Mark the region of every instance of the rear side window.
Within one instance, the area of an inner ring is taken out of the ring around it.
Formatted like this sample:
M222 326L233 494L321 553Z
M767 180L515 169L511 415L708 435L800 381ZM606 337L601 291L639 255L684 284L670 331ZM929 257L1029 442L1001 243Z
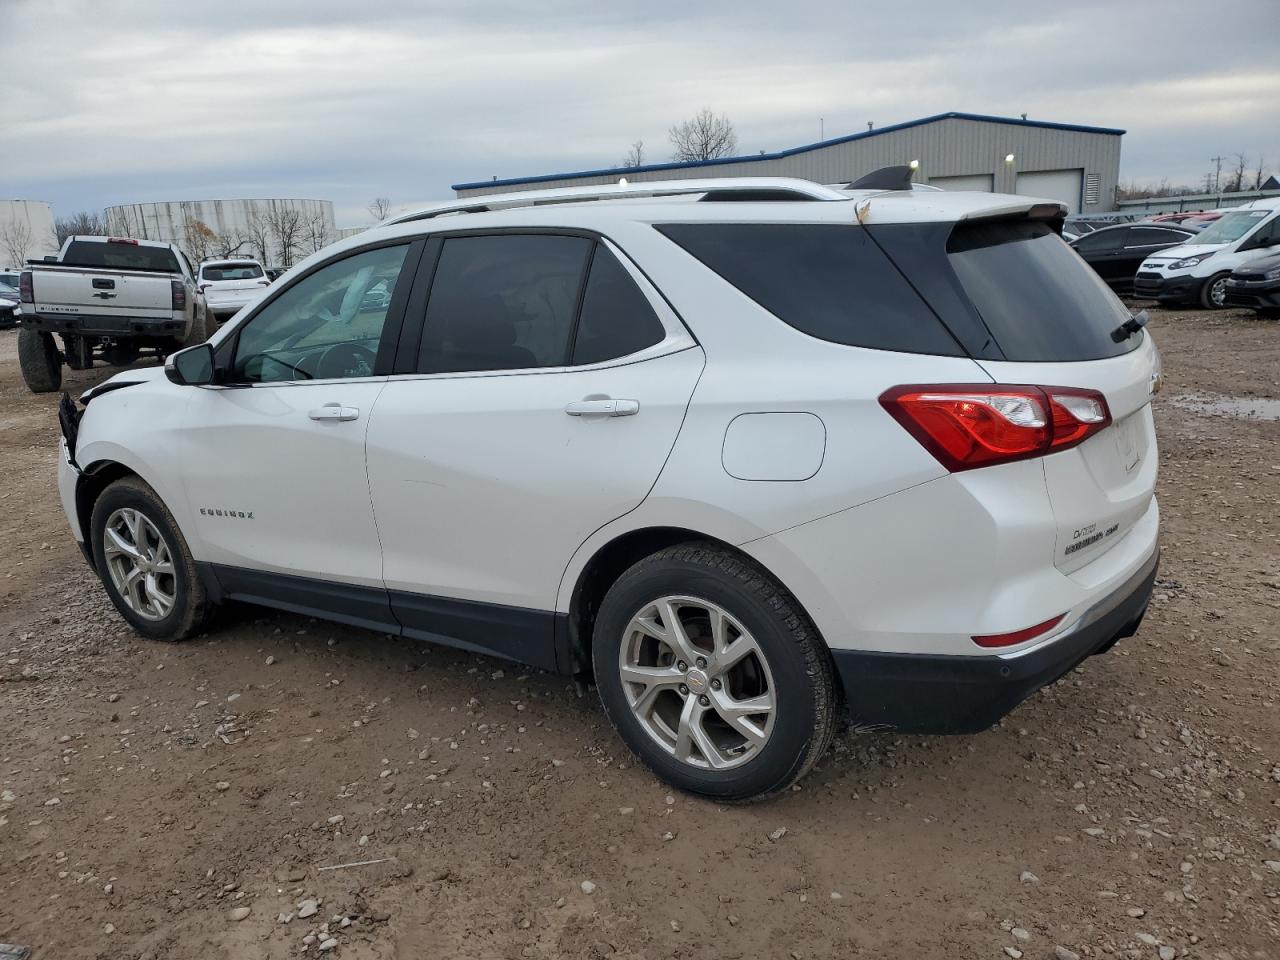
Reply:
M568 364L577 302L593 241L579 236L529 235L454 236L445 240L436 268L428 302L417 369L421 373L487 371L559 366Z
M666 224L657 229L734 286L790 326L818 339L846 345L902 352L948 355L962 355L956 341L862 227L834 224Z
M632 354L660 342L666 336L662 325L647 299L617 258L602 244L595 249L584 294L572 359L574 365L598 363Z
M228 264L206 265L201 268L202 279L209 281L242 280L263 278L264 274L262 267L257 264L247 263L238 263L234 264Z
M109 240L104 242L84 241L72 241L61 261L62 265L92 268L132 269L181 273L178 261L172 250L162 247L143 246L124 242L114 242Z
M1110 333L1131 317L1127 309L1092 269L1079 258L1045 223L1033 221L991 221L959 224L952 231L946 245L947 257L965 292L1007 360L1024 362L1075 361L1099 359L1119 355L1136 348L1143 338L1134 336L1116 344Z

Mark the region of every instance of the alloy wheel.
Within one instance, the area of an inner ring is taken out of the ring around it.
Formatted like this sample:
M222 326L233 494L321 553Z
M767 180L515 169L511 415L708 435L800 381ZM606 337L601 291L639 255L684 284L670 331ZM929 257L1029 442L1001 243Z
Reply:
M126 606L141 618L156 621L164 619L174 608L176 596L176 577L172 552L157 527L139 510L126 507L115 510L108 518L103 530L103 556L112 582Z
M773 731L776 710L775 687L764 651L749 631L723 607L706 600L683 596L664 596L642 607L629 621L619 655L619 668L625 699L644 731L677 760L701 769L726 770L744 765L760 753Z

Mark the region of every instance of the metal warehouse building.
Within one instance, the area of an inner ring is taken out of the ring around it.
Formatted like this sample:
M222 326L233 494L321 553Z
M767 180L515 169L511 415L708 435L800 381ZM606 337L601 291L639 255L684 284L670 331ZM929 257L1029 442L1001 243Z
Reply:
M624 176L633 181L729 176L778 176L797 177L828 184L846 183L877 168L918 161L917 181L952 190L978 190L1029 195L1060 200L1075 214L1113 210L1118 180L1122 130L1069 124L952 112L770 153L705 161L679 162L454 184L458 197L568 186L609 184Z
M240 246L236 252L254 254L274 264L287 265L337 239L332 201L309 199L232 199L134 203L106 207L107 229L116 235L175 243L196 260L205 255L221 255ZM291 247L288 252L281 249L286 243Z

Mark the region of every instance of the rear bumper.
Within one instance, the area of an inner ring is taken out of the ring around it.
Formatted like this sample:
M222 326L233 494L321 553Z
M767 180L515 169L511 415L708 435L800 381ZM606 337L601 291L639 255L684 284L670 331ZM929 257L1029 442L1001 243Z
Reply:
M912 733L974 733L990 727L1033 693L1065 675L1088 656L1104 652L1118 640L1134 635L1147 609L1158 567L1158 549L1136 573L1082 616L1074 628L1043 645L1009 655L973 657L857 651L836 649L831 652L849 704L850 719L858 724Z
M187 319L159 318L144 318L82 314L35 314L23 312L22 325L40 332L115 337L133 337L182 338L186 336L188 324Z
M240 301L206 301L208 312L216 318L229 318L249 304L257 298L247 298Z
M1148 272L1139 272L1135 277L1133 283L1133 293L1136 298L1157 300L1163 302L1184 302L1196 299L1204 282L1202 278L1186 276L1164 277Z

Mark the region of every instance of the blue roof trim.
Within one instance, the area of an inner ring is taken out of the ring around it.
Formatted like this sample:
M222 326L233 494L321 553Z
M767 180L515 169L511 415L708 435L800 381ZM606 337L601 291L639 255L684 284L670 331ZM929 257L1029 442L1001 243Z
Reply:
M620 167L454 184L449 188L456 191L498 186L541 183L565 179L704 167L753 161L779 159L810 151L885 134L948 119L955 119L1119 136L1128 132L1121 129L1099 127L956 112L949 112L773 152L700 161L678 161L629 167Z

